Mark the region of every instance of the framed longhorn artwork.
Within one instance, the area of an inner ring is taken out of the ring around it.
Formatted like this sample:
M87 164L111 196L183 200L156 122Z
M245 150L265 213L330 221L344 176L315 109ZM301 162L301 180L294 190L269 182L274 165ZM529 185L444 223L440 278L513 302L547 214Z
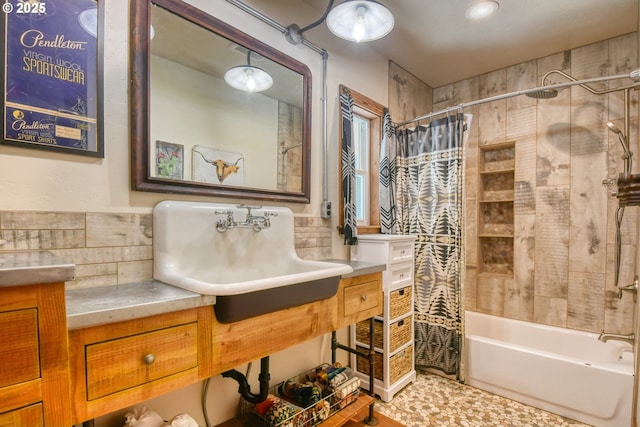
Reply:
M222 185L236 186L244 184L244 157L242 153L232 152L202 145L195 145L192 150L192 180L198 182Z

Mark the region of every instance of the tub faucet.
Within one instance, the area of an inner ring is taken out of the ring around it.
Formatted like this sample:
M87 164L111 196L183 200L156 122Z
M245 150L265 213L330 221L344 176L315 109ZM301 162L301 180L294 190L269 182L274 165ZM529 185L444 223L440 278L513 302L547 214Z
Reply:
M626 335L622 334L606 333L603 332L599 335L598 340L605 342L606 342L611 339L612 340L617 340L626 342L632 345L634 344L635 339L635 335L636 334L632 333Z

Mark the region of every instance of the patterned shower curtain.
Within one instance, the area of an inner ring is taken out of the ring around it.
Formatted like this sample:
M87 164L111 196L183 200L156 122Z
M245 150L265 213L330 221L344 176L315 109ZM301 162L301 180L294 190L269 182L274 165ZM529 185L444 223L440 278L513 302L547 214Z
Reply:
M414 302L415 342L415 359L417 369L434 368L461 379L460 368L463 336L462 323L462 290L464 266L463 241L464 237L463 190L464 171L463 154L464 115L461 113L433 121L426 126L396 131L396 164L397 172L396 216L398 233L415 235L415 298Z
M341 91L339 96L341 111L341 160L342 174L341 178L343 209L343 223L344 245L353 245L357 244L357 225L355 185L356 172L355 171L355 154L352 137L353 109L354 101L349 90L341 86Z

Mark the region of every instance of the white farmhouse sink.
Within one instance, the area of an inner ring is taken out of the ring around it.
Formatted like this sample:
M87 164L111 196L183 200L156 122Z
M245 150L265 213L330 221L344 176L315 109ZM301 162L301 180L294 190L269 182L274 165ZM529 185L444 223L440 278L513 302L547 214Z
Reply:
M269 206L251 209L251 216L268 218L270 226L257 231L252 228L233 227L221 232L215 227L218 221L226 221L230 211L236 223L243 223L249 210L230 204L172 201L162 201L155 206L153 212L154 262L154 278L169 284L201 294L216 296L215 313L221 322L231 322L277 310L331 297L336 293L340 276L353 272L351 266L339 263L305 260L298 257L294 245L294 225L292 212L289 208Z

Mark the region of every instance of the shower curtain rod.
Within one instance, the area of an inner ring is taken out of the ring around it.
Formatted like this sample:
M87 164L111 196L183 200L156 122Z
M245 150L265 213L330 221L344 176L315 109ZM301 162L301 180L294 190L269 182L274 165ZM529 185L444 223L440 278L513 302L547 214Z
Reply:
M560 89L577 85L620 79L629 78L635 81L635 83L617 88L614 91L622 90L633 87L640 86L640 68L629 73L611 76L598 77L555 84L537 87L529 89L515 91L508 93L494 96L456 105L402 122L393 124L395 128L401 127L405 125L427 119L440 115L464 109L470 107L486 103L505 99L522 95L530 94L546 90Z

